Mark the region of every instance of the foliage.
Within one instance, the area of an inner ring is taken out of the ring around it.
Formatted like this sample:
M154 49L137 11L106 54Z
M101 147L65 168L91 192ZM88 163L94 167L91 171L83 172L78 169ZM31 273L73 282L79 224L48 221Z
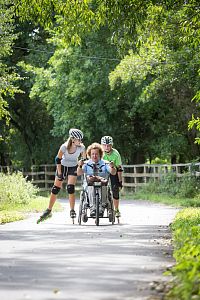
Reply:
M177 214L174 221L172 225L174 249L174 256L176 260L176 265L172 268L170 272L174 278L173 283L173 287L170 291L166 299L178 299L182 300L191 299L199 299L200 293L200 259L199 261L200 253L200 209L195 209L189 208L181 211Z
M153 0L149 1L135 0L126 0L122 1L114 0L93 1L89 0L83 1L74 1L68 0L63 2L56 0L47 0L43 1L25 0L23 2L19 0L14 0L15 7L17 15L23 20L29 19L37 24L41 24L46 28L52 28L56 25L58 32L62 32L63 35L68 42L69 43L80 43L81 39L87 35L91 30L95 31L106 24L113 31L112 40L120 44L126 44L130 49L135 39L136 41L137 34L136 30L137 24L142 24L146 17L148 8L154 5L162 6L167 10L177 10L182 6L186 15L191 18L186 19L183 28L184 35L186 32L188 36L184 38L188 40L194 35L195 24L198 19L198 13L194 14L193 12L198 10L199 6L198 0L194 0L187 4L184 0L172 1L159 1ZM192 28L190 25L189 21L192 21ZM159 20L160 16L158 15L157 19Z
M156 157L150 162L148 159L146 163L149 164L169 164L170 162L166 160L168 159L162 159L158 157Z
M1 211L5 206L10 205L24 205L28 203L31 199L35 197L39 189L32 185L32 183L27 181L26 178L23 177L22 173L18 172L19 173L7 174L0 173L0 205Z
M7 211L9 212L1 211L0 209L0 224L3 224L11 222L18 221L24 219L24 217L22 213L18 212L13 212Z
M185 159L189 159L188 152L193 156L198 155L198 147L194 147L195 131L188 133L187 124L193 113L197 113L199 108L195 103L190 102L199 88L199 76L198 72L200 64L198 53L193 44L188 42L185 38L185 32L180 24L189 18L186 12L185 6L170 10L166 10L165 5L149 5L146 19L142 25L138 25L137 30L139 38L137 51L130 51L122 60L109 77L112 90L119 90L120 86L127 88L132 84L135 88L135 93L130 110L133 120L137 114L142 114L139 127L148 129L148 136L150 140L150 145L148 151L152 157L158 155L166 158L176 156L182 163ZM196 6L191 6L191 10L196 14Z
M30 182L25 179L19 171L18 173L6 174L0 173L0 224L21 220L27 217L27 213L32 212L41 212L45 210L48 205L49 200L49 196L47 197L38 196L39 190ZM59 211L61 210L61 206L59 203L55 203L54 210Z
M35 75L24 70L22 65L26 62L31 62L35 66L45 66L46 62L50 56L49 52L52 50L46 42L47 34L40 28L36 28L30 23L19 24L17 23L14 31L18 38L15 41L15 42L12 54L7 59L7 64L17 66L18 73L23 80L18 81L19 88L25 92L17 95L16 93L14 99L7 96L7 102L8 104L7 111L10 117L10 121L8 125L5 120L2 120L0 125L2 138L0 150L0 165L8 165L12 164L15 166L27 169L33 164L39 164L53 162L53 158L58 150L58 143L60 139L53 138L51 131L53 124L53 119L48 113L45 104L41 102L38 98L31 100L29 96L30 90L33 83ZM30 53L26 49L28 47L35 50Z
M200 131L200 117L196 116L195 118L194 114L193 114L191 119L188 124L188 129L191 130L194 128L195 128L199 131ZM200 100L200 95L199 97L200 92L199 91L193 99L196 99L196 102L199 102ZM195 137L195 142L196 144L200 144L200 138L199 136L200 134L198 133L197 137Z
M83 38L92 31L94 32L107 25L112 30L112 41L118 44L123 50L127 48L128 45L130 48L133 43L136 32L135 30L136 24L144 19L146 14L146 7L155 1L145 2L141 0L124 0L123 2L115 0L109 1L105 0L101 1L93 1L89 0L83 1L70 1L72 0L63 1L53 0L55 1L47 0L43 1L25 0L22 2L19 0L14 0L17 15L23 20L31 20L37 24L39 23L45 28L52 29L56 26L57 33L61 33L67 43L71 45L80 44Z
M80 128L84 131L85 141L93 139L99 141L104 131L106 130L110 131L110 127L107 120L113 114L111 104L114 98L109 88L108 81L108 76L109 72L117 63L111 58L115 50L113 46L107 45L106 41L108 33L106 28L97 34L94 34L86 40L84 45L80 47L67 47L65 43L60 42L59 37L55 37L52 42L57 45L57 49L50 59L47 68L32 68L32 71L37 75L30 95L32 99L39 97L46 105L49 112L52 116L54 120L53 134L56 136L61 135L67 138L69 127L75 127ZM31 71L31 66L27 64L24 68ZM97 55L103 58L98 60Z
M38 196L34 198L29 199L31 200L30 201L22 205L23 204L15 203L8 203L3 205L0 210L0 224L9 223L7 222L12 222L25 219L28 215L30 213L36 213L44 211L47 207L49 202L49 197L46 197ZM54 206L54 211L61 211L62 209L61 205L57 202L56 202Z
M185 198L175 197L168 194L162 194L154 193L150 191L141 189L142 190L138 189L137 191L128 195L125 194L125 197L129 199L142 199L150 201L157 203L161 203L172 206L179 207L200 207L200 199L199 195L193 198Z
M179 178L177 178L176 173L172 171L173 172L171 172L167 174L163 174L159 181L151 181L141 188L141 192L146 193L161 194L165 194L169 196L169 197L182 198L193 198L197 197L200 193L199 184L199 179L195 177L188 173L183 174L183 176Z
M91 29L96 27L95 22L96 24L97 18L92 10L92 5L91 1L71 1L45 0L45 2L40 0L36 2L34 1L22 1L14 0L17 15L19 16L22 21L26 20L30 20L36 24L41 24L45 28L51 29L55 26L57 27L57 31L63 35L67 41L73 44L79 44L82 36L90 31Z
M11 53L11 47L14 40L18 37L13 33L14 27L12 18L14 14L13 8L10 6L11 0L0 0L0 57L0 120L6 118L7 123L9 119L9 114L7 110L8 105L6 97L9 95L13 97L14 94L20 90L13 84L18 80L19 77L13 67L9 67L6 63L6 59Z
M19 34L9 65L17 66L19 74L25 78L20 83L20 88L26 93L9 100L9 108L5 108L11 116L12 124L8 129L3 123L2 138L8 133L10 143L2 143L6 153L1 152L1 161L6 162L6 155L11 154L9 163L26 164L48 162L57 149L55 144L66 138L69 127L74 126L81 127L84 132L86 145L94 140L99 141L102 134L109 134L114 137L115 145L122 155L124 163L142 163L148 159L152 161L156 156L174 163L189 161L199 156L199 146L193 143L198 135L195 126L188 132L187 124L193 113L195 118L199 112L199 105L190 99L198 97L199 85L199 1L159 1L155 0L147 1L138 0L68 1L49 0L41 1L14 0L12 8L15 12L15 33ZM17 134L17 140L13 139L13 134ZM45 158L46 148L48 152Z

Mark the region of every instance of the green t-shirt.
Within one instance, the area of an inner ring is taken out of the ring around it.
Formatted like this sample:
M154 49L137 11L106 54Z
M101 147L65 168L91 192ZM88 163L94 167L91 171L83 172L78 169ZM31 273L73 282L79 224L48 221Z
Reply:
M104 153L103 158L105 160L109 161L113 161L115 167L121 166L122 164L121 157L119 153L116 149L112 148L112 149L111 153L107 154L109 153Z

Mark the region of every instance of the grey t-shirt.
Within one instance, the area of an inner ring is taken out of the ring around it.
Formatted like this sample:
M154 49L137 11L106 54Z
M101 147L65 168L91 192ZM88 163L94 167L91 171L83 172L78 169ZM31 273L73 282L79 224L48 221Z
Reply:
M77 165L78 161L78 159L80 155L84 150L85 152L85 146L83 145L77 146L76 151L73 153L72 154L68 152L67 148L65 144L62 144L60 148L63 154L61 162L62 165L68 167L72 167Z

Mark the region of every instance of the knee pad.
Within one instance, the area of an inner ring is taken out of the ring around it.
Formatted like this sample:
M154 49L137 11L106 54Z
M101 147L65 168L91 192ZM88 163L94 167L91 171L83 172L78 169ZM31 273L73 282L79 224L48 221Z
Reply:
M68 184L67 187L67 192L70 194L74 194L75 190L75 185L71 184Z
M117 200L119 200L119 187L116 185L115 184L112 188L113 198Z
M54 185L51 190L51 192L55 195L57 195L59 193L60 189L61 188Z

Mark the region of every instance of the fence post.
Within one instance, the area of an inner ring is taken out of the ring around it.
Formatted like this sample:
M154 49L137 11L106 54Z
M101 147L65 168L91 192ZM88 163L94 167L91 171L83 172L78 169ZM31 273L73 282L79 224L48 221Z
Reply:
M45 189L48 190L48 183L47 182L48 178L47 175L48 177L47 172L47 165L44 166L44 170L45 176L44 175L45 179Z

